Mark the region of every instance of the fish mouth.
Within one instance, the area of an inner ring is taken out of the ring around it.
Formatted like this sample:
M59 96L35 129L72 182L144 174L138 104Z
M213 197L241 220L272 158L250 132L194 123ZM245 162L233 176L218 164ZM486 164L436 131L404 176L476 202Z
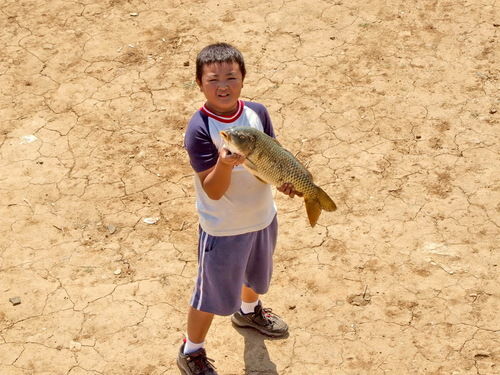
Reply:
M229 156L230 155L233 153L230 149L229 146L229 144L230 136L228 132L224 131L220 131L219 133L223 139L224 142L223 147L224 148L227 150Z

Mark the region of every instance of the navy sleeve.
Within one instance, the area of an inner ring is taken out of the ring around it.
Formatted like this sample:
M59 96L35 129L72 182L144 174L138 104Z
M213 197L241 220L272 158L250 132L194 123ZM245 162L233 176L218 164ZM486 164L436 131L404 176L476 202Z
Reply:
M195 172L199 173L213 167L217 161L219 153L212 141L208 129L208 117L199 111L197 111L189 121L184 140L184 145L188 153L191 165Z
M251 102L245 102L246 107L247 106L257 113L262 123L264 131L266 134L274 138L275 138L275 135L271 119L269 114L265 106L259 103Z

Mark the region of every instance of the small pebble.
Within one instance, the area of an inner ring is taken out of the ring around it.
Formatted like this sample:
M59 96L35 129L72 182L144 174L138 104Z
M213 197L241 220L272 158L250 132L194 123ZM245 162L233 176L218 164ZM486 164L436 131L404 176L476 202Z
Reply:
M131 16L135 17L139 15L140 14L136 12L132 12L131 14L130 12L130 16Z
M21 300L20 297L11 297L13 298L9 298L9 300L12 304L12 305L16 306L20 304L21 304Z
M117 228L113 225L111 225L111 224L107 226L107 228L110 234L111 234L115 233Z
M490 357L491 354L487 351L479 351L475 354L474 358L477 359L484 359Z
M38 138L36 136L32 135L26 135L21 137L21 141L20 144L27 144L32 143L38 140Z
M144 218L143 221L144 223L152 225L152 224L156 224L159 220L161 218L157 217L147 217L149 218Z
M120 275L122 271L120 270L122 269L116 269L114 272L115 275Z

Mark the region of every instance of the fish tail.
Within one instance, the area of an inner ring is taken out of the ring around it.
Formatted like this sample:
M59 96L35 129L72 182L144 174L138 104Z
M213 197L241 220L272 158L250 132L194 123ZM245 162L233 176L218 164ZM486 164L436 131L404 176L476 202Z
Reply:
M317 198L319 201L321 208L326 211L334 211L337 209L336 205L333 200L329 197L327 193L320 188L318 186L318 191Z
M337 208L335 204L328 194L318 187L316 196L304 196L306 210L311 227L315 226L318 220L322 210L329 211L335 211Z
M317 198L318 197L304 197L306 210L311 227L315 226L318 220L322 210L320 202Z

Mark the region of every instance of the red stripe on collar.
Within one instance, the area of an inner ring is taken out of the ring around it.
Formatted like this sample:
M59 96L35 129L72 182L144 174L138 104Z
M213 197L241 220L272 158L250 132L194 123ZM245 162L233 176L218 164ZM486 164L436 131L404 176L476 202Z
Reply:
M225 116L217 115L210 111L205 105L199 109L202 111L202 112L218 121L225 123L230 123L235 121L240 117L243 112L244 105L244 101L238 100L238 108L235 114L231 116Z

